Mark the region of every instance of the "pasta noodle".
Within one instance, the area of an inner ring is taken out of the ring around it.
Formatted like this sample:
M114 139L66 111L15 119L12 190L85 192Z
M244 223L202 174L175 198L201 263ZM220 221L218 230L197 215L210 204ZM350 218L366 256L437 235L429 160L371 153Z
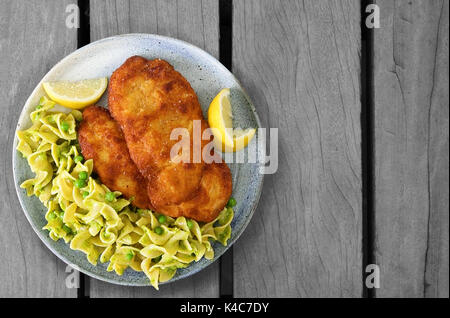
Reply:
M121 275L129 267L136 271L143 271L148 278L151 285L158 289L158 283L170 280L179 268L184 268L203 258L212 259L215 253L210 242L218 241L225 246L231 235L231 223L234 213L232 208L225 208L214 221L204 224L183 217L173 218L167 216L162 218L156 213L150 210L138 209L130 205L130 201L122 198L120 192L114 192L111 200L110 190L92 175L94 161L80 159L80 150L77 140L76 127L78 122L82 120L82 113L76 110L66 113L53 111L54 102L43 96L34 111L30 115L32 125L29 129L18 132L18 144L17 149L26 159L35 177L23 182L20 187L25 189L28 196L37 196L47 209L45 216L47 223L44 228L49 231L49 236L55 241L61 239L70 244L70 248L85 253L88 260L92 265L109 262L107 269ZM76 183L82 173L87 177L85 182Z

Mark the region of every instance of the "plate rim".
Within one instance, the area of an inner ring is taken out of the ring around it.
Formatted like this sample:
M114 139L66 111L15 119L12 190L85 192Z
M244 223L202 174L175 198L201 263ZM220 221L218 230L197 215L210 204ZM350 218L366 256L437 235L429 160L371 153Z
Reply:
M108 37L97 40L73 51L54 64L36 85L24 103L16 124L12 146L12 171L16 194L20 204L22 211L30 225L41 241L48 249L62 261L76 270L95 279L117 285L135 287L153 287L149 284L145 284L127 281L120 281L111 279L86 270L71 262L63 255L51 246L35 224L26 210L20 191L22 191L16 177L17 168L15 163L19 152L16 149L18 141L17 136L19 129L19 123L23 122L26 115L25 109L31 102L32 98L40 88L42 84L50 75L54 69L63 63L74 55L86 50L90 47L103 42L113 41L118 38L137 38L141 37L154 39L173 43L187 47L215 61L220 68L231 76L233 80L237 83L249 105L259 128L261 127L261 122L255 107L246 90L233 73L229 70L215 57L209 53L191 43L178 39L162 35L146 33L128 33ZM218 260L240 237L247 228L259 203L262 192L265 174L259 172L259 183L255 198L255 202L249 211L247 216L242 226L242 230L231 240L227 242L227 245L223 251L216 253L214 259L204 266L188 272L183 275L177 276L170 280L158 284L165 285L189 277L205 269Z

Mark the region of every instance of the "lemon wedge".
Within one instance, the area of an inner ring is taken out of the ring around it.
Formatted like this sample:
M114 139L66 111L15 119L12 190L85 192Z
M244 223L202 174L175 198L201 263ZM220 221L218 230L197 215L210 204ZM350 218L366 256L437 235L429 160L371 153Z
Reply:
M44 82L43 87L48 96L54 101L63 106L74 109L80 109L86 106L96 103L104 93L106 89L108 81L106 77L101 78L81 80L73 82L67 81Z
M227 88L223 88L212 101L208 110L208 120L209 124L212 129L215 138L216 146L226 152L235 152L245 148L255 135L256 129L252 128L245 129L237 128L233 129L232 120L232 110L230 100L230 90Z

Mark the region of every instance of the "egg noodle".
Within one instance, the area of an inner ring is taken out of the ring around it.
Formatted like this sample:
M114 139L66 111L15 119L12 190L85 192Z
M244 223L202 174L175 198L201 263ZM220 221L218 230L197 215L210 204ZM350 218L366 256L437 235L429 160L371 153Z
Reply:
M20 187L26 189L27 196L37 196L47 209L45 216L48 224L43 228L49 231L49 236L55 241L61 239L70 244L71 249L84 252L91 264L96 265L98 260L102 263L109 262L107 271L115 271L119 276L129 267L136 271L143 271L154 287L158 290L158 283L170 280L175 275L177 268L184 268L194 261L198 261L203 257L210 260L214 258L214 251L210 242L218 241L225 246L231 235L231 223L234 213L232 208L226 206L216 219L209 223L203 224L184 217L173 218L161 215L150 210L138 209L130 205L132 199L128 200L122 197L120 192L112 192L92 175L94 160L84 160L80 153L76 130L77 122L82 121L82 113L74 109L69 113L50 111L56 103L43 96L36 109L30 114L32 125L29 129L17 132L19 143L16 149L26 158L35 177L23 182Z

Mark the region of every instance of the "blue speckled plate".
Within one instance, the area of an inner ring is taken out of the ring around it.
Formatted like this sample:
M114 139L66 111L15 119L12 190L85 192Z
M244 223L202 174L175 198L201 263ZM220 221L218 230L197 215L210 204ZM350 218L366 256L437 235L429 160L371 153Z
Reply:
M208 106L216 94L224 87L231 88L231 98L235 125L245 128L250 127L260 127L260 122L253 105L236 78L216 59L202 50L186 42L158 35L140 34L130 34L107 38L94 42L74 52L55 65L45 76L30 95L21 113L16 130L26 129L31 125L29 114L44 93L41 83L45 81L58 80L76 80L109 76L130 56L139 55L148 58L162 58L172 64L190 83L197 94L206 119ZM134 286L144 286L150 283L143 273L127 269L122 276L106 271L107 264L91 265L82 252L74 251L62 240L54 242L42 228L46 223L44 216L45 208L36 197L27 197L25 191L18 186L25 180L34 177L25 160L16 150L17 138L15 138L13 152L13 172L18 196L26 217L39 237L50 250L61 259L89 276L112 283ZM232 223L232 235L226 248L219 243L214 244L215 258L211 261L204 259L185 268L178 270L176 275L170 282L187 277L203 269L221 256L239 237L249 222L256 207L260 196L264 176L259 173L259 163L229 164L233 180L233 195L236 199L235 216ZM98 103L107 108L107 98L106 93Z

